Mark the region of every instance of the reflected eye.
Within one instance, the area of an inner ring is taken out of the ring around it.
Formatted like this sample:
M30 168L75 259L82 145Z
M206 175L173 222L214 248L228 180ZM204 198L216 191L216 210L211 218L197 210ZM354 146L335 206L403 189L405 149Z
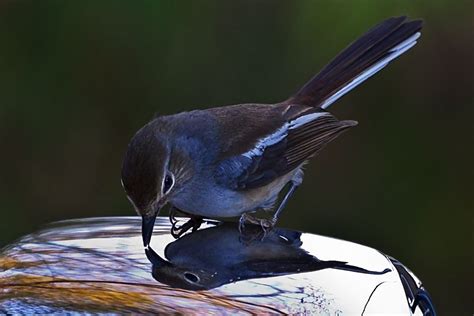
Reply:
M200 280L198 276L194 274L189 272L185 272L184 275L187 280L193 283L199 282L199 280Z
M165 194L169 192L169 191L172 187L174 183L174 179L172 175L171 174L167 174L163 182L163 194Z

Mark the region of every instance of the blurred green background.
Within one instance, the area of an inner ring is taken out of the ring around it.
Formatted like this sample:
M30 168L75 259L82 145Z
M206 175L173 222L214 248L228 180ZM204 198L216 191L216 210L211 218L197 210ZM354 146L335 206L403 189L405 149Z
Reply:
M306 169L305 182L283 214L279 225L367 244L395 257L411 268L429 289L440 312L446 315L472 314L473 250L473 81L473 1L193 1L4 1L0 3L0 143L1 147L0 182L0 247L50 221L79 217L134 214L120 187L120 166L125 147L135 131L157 113L167 114L191 109L248 102L272 103L286 99L352 40L380 21L390 16L405 14L426 20L423 35L415 48L330 108L341 119L356 119L360 125L329 145Z

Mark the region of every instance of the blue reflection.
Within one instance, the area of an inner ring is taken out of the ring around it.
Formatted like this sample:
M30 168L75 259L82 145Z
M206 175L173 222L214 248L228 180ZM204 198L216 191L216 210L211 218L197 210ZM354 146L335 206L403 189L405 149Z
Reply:
M241 234L235 223L220 223L213 227L202 229L184 236L179 239L168 244L164 253L167 261L162 258L150 247L146 249L147 257L153 265L152 274L156 280L174 287L196 290L206 290L218 287L233 282L258 278L263 278L328 269L335 269L353 272L378 275L386 273L391 269L385 269L381 271L372 271L337 260L320 260L302 248L301 232L277 228L269 232L263 237L261 227L247 224L245 235Z

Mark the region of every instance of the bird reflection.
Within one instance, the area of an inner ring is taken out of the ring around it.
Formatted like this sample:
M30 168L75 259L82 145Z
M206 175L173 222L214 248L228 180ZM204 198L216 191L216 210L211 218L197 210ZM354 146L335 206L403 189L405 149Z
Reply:
M250 225L246 226L246 234L242 235L235 224L229 223L220 223L215 226L196 231L170 243L166 247L164 253L166 260L161 257L150 247L145 250L146 254L152 265L152 276L158 281L173 287L191 290L209 290L229 283L256 278L263 278L314 271L325 269L334 269L345 270L356 273L375 274L383 274L391 270L387 269L380 271L372 271L340 261L328 260L320 260L301 248L302 244L300 232L277 228L267 233L264 239L260 238L261 227Z

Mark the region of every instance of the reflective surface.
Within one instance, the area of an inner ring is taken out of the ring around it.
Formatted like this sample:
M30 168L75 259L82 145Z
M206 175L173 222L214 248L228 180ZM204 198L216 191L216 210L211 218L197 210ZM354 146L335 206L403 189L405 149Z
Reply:
M244 233L240 233L235 223L223 223L187 235L167 245L164 252L167 261L162 258L152 249L146 251L148 258L153 264L153 277L158 281L172 286L186 289L201 290L212 289L229 283L251 279L262 278L315 271L325 269L338 269L357 273L376 274L383 274L389 272L388 268L382 271L370 271L360 267L353 266L344 261L330 260L320 260L302 248L301 233L289 230L277 229L271 231L264 236L260 227L248 225Z
M411 313L399 273L390 259L376 250L345 241L283 229L276 229L263 238L258 227L249 227L242 236L234 223L207 223L198 231L174 241L169 232L170 226L166 218L158 218L151 247L145 252L142 246L139 218L117 217L75 220L56 223L3 249L0 255L0 312L35 312L40 313L75 311L98 312L182 312L199 314L211 310L221 313L285 313L360 314L374 312Z

